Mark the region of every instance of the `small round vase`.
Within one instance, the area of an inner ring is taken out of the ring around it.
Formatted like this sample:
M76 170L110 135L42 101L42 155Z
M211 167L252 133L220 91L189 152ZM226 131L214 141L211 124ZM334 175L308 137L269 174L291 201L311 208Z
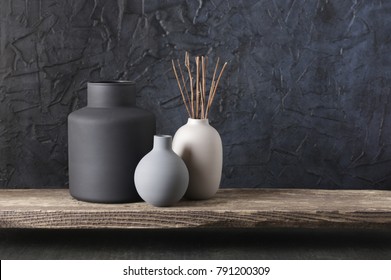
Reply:
M184 195L187 189L189 180L189 176L187 168L182 159L172 151L172 137L168 135L155 135L153 148L139 163L135 172L134 179L137 192L143 200L152 205L161 207L170 206L179 201Z
M193 119L189 118L187 124L178 129L174 137L173 144L173 151L181 157L187 166L189 173L189 185L185 197L196 200L207 199L212 197L218 191L221 179L223 158L222 143L219 133L210 125L208 119Z

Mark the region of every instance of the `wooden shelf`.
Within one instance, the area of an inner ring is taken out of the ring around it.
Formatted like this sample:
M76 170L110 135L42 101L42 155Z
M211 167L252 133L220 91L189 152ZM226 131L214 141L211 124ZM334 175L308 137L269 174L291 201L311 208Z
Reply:
M61 228L96 229L110 228L121 229L148 228L190 228L201 227L234 228L298 227L307 228L391 228L391 192L375 190L324 190L300 189L221 189L214 198L204 201L182 201L173 207L165 208L158 208L142 203L112 204L99 204L77 201L70 196L67 189L28 189L18 190L2 189L0 193L0 228L38 228L57 229Z

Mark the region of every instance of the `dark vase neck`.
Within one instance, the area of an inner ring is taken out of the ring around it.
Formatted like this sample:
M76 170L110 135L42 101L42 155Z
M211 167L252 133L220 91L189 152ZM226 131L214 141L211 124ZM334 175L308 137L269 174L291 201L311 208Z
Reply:
M133 82L123 81L107 81L103 82L89 82L87 88L87 107L124 107L135 106L136 100L136 94L135 85Z

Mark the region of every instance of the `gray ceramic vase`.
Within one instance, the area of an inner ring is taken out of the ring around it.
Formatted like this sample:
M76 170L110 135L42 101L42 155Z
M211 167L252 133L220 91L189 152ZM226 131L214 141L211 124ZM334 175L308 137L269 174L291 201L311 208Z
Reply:
M189 176L187 168L185 164L181 158L172 151L172 137L168 135L156 135L154 138L154 145L152 151L149 153L141 160L136 169L134 177L136 188L139 194L143 200L150 204L161 207L173 205L183 197L187 189L189 181Z
M70 114L68 118L69 183L70 195L80 200L93 202L110 203L132 202L141 200L135 188L133 177L135 169L140 159L151 150L153 145L153 136L155 132L155 118L153 114L144 110L135 107L136 93L134 83L125 81L110 81L106 82L88 83L87 106Z

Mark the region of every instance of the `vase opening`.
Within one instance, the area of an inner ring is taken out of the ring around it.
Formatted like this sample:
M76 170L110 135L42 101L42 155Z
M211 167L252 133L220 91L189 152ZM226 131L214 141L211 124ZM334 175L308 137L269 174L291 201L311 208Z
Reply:
M170 135L164 135L160 134L154 136L154 149L171 149L172 147L172 136Z
M134 85L135 83L131 81L123 80L102 80L104 81L89 82L89 84L102 85L100 86L108 85L106 86L121 85Z
M207 119L198 119L188 118L188 124L209 124L209 120Z

